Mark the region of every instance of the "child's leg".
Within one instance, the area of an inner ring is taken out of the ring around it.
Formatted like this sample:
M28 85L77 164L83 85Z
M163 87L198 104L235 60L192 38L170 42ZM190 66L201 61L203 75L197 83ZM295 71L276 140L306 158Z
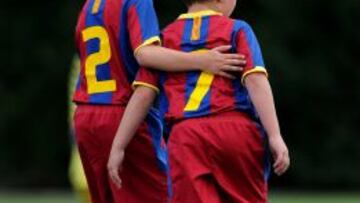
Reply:
M228 202L241 203L267 203L267 175L268 165L265 148L265 136L261 134L255 123L245 116L235 112L233 113L228 113L217 116L208 122L209 140L211 152L212 170L215 177Z
M190 195L199 198L194 200L178 201L174 202L187 202L191 203L204 202L224 202L247 203L263 203L267 202L267 185L265 177L265 169L264 142L263 138L252 121L241 113L233 112L205 118L189 119L178 124L174 127L169 141L170 163L173 182L174 198L184 198ZM215 197L214 200L202 201L202 198L208 198ZM212 181L205 181L209 176Z
M79 105L75 112L74 119L76 140L83 165L91 197L91 203L113 203L112 193L108 181L106 166L107 159L106 150L108 144L112 138L112 132L107 132L110 130L109 126L110 120L106 117L112 117L113 122L119 122L123 111L119 108L113 108L113 113L109 113L110 107L90 105ZM105 130L100 134L97 129L98 129L101 124Z
M167 158L161 162L156 156L156 151L158 152L166 149L165 142L162 140L160 131L156 132L151 130L151 124L148 122L142 125L125 150L125 156L122 171L119 173L122 180L122 187L120 190L116 188L114 184L110 180L113 191L116 191L115 202L118 203L169 203L168 170L167 155L163 157ZM161 143L154 143L155 139ZM155 135L152 133L159 133Z
M120 107L108 106L92 106L88 105L84 106L80 105L77 109L75 115L75 124L77 141L91 195L92 203L154 203L166 203L168 198L167 191L167 180L166 171L161 170L160 166L156 158L153 139L148 130L148 126L144 124L128 147L125 152L125 159L121 175L123 182L123 186L120 190L115 188L108 176L107 163L111 147L118 125L123 113L124 109Z
M211 171L210 165L208 157L206 143L202 141L201 129L197 128L195 123L189 121L184 121L174 126L171 133L168 146L169 151L170 167L173 190L172 203L220 203L222 202L219 195L217 184Z

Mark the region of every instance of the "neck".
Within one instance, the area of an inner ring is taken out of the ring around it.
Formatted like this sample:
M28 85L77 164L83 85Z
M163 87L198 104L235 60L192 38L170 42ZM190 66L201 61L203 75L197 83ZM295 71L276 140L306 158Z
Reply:
M216 6L217 5L211 2L207 2L209 3L196 3L188 7L188 13L192 13L201 11L206 10L213 10L217 12L220 12L218 7Z

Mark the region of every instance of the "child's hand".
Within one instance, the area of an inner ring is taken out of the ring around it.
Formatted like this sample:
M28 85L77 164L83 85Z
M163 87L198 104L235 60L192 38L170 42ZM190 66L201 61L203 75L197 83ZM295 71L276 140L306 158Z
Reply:
M277 174L279 176L286 172L290 165L290 161L289 154L287 147L281 135L276 135L272 136L269 136L269 142L270 148L274 161L273 167L274 169L275 174Z
M241 72L246 63L245 57L244 55L225 53L231 49L230 45L227 46L220 46L213 49L203 54L200 55L202 55L206 58L205 62L206 63L201 66L204 67L203 71L208 72L225 77L233 79L236 77L226 72L230 71L234 72Z
M124 157L125 153L124 150L117 149L113 148L111 151L109 159L107 166L109 175L113 183L120 189L122 185L122 183L121 179L119 175L119 171L121 170Z

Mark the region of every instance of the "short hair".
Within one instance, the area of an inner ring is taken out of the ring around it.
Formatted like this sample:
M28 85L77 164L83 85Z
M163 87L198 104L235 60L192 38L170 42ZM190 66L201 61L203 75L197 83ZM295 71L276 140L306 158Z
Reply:
M209 1L212 1L210 0L181 0L188 6L190 6L195 3L201 3Z

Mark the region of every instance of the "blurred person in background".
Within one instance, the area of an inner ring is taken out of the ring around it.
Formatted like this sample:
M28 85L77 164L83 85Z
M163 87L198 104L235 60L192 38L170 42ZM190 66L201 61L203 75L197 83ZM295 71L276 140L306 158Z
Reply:
M80 62L78 56L74 56L69 75L68 84L68 115L69 129L71 144L71 154L69 166L69 179L72 187L80 203L90 203L90 196L87 183L82 164L80 158L78 150L75 142L74 131L73 117L76 106L71 100L73 94L75 90L77 78L80 68Z

